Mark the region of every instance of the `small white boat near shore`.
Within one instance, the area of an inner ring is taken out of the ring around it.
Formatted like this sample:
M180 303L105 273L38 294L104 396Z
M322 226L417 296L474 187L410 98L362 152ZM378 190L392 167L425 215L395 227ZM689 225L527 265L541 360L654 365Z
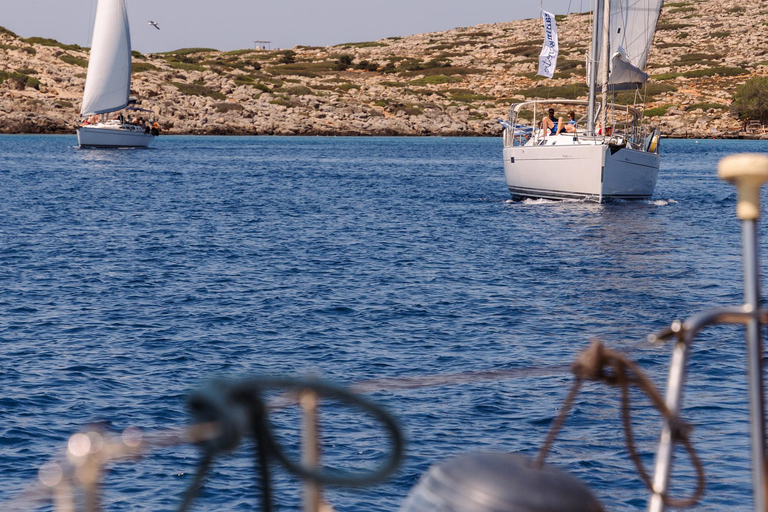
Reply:
M78 144L85 147L146 147L150 145L158 132L156 127L145 126L143 122L126 122L122 114L115 119L105 120L104 115L124 110L142 110L132 106L135 101L130 98L131 68L131 42L125 0L100 0L98 5L81 112L82 124L77 130Z

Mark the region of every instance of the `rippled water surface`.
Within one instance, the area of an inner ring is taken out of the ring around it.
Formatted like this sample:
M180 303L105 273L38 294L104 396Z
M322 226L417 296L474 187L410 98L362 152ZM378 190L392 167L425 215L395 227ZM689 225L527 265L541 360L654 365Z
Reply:
M151 432L188 424L186 396L211 378L256 375L319 375L340 383L491 370L520 370L507 379L378 392L369 396L399 419L408 438L406 460L392 479L369 489L329 489L325 496L341 512L395 511L429 465L471 450L505 450L535 456L572 382L566 366L595 336L632 357L663 387L671 348L648 346L644 336L673 320L713 306L741 303L740 240L732 187L716 180L716 161L731 152L768 151L768 142L664 140L661 172L654 201L602 205L537 201L511 202L504 183L499 139L301 138L161 137L153 150L80 150L72 136L1 136L0 155L0 505L35 481L38 467L61 452L71 434L95 422L114 434L134 425ZM751 507L743 336L737 328L718 327L706 331L696 342L690 367L685 417L695 425L694 440L708 472L707 492L698 509L722 512ZM624 447L616 390L587 384L547 461L584 479L609 509L643 509L648 496ZM106 510L174 510L201 457L192 446L158 451L145 460L115 465L105 480ZM195 510L254 510L260 495L250 446L216 462ZM363 429L348 411L330 403L324 414L325 462L349 469L368 467L388 449L379 431ZM660 420L642 399L633 412L638 448L650 469ZM296 480L275 467L276 502L285 510L298 508L300 496ZM693 491L693 472L682 451L677 458L674 493L682 497ZM295 424L295 410L275 411L275 422L286 428ZM280 438L293 447L289 431Z

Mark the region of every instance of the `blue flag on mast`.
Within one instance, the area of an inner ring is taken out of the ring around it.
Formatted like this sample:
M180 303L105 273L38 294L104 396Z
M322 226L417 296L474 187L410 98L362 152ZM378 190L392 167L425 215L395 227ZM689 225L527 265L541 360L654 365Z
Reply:
M539 59L539 65L538 74L551 79L555 71L559 49L558 42L557 29L554 15L546 11L542 11L542 17L544 25L544 33L545 31L544 44Z

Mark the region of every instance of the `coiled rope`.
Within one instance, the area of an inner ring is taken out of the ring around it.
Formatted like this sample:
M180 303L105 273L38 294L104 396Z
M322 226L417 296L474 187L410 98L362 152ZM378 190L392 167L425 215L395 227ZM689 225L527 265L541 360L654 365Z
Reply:
M290 378L256 378L230 383L215 380L205 388L190 397L189 404L193 417L202 422L217 422L220 434L199 443L205 453L196 476L187 491L178 512L186 512L193 502L216 456L236 448L244 437L250 436L256 444L256 465L262 496L262 512L271 512L273 508L270 461L277 461L290 473L304 480L308 480L320 485L331 485L349 487L369 485L384 479L400 465L404 451L404 440L402 432L394 418L378 405L347 389L314 379ZM330 398L353 405L380 422L388 433L391 446L389 457L379 468L371 472L338 474L321 469L307 467L291 460L277 441L269 424L267 406L262 394L270 388L297 392L311 391L322 397Z
M683 508L696 504L704 493L705 481L703 466L690 440L692 426L684 422L669 411L661 395L636 364L619 353L607 348L598 341L594 341L589 348L581 353L572 367L575 380L558 415L554 420L546 439L539 452L536 463L540 468L564 423L584 380L591 380L619 387L621 391L621 411L627 449L641 479L649 490L653 491L652 481L637 452L631 421L630 387L635 387L645 394L670 427L673 442L682 444L689 455L697 476L697 484L693 495L684 499L674 499L667 496L662 497L667 506Z

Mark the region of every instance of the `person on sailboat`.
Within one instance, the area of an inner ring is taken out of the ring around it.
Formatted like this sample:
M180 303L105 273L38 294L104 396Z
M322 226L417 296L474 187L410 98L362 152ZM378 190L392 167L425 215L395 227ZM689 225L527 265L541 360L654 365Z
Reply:
M569 119L567 123L565 124L564 129L566 132L571 133L576 133L577 123L575 119L575 113L574 111L570 111L567 115Z
M553 108L548 109L548 115L542 119L541 126L544 131L545 135L558 135L562 131L564 126L562 117L558 118L555 118L555 112Z

